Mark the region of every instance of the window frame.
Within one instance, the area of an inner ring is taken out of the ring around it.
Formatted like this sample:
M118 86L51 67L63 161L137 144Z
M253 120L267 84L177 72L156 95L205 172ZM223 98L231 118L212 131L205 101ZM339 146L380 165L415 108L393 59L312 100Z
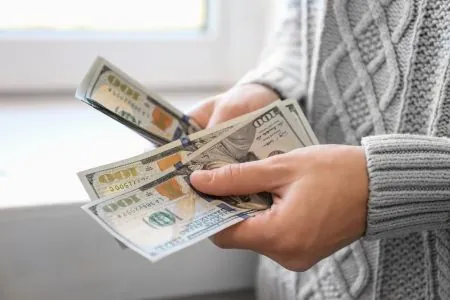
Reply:
M269 8L266 0L208 0L208 28L204 34L180 35L128 35L120 34L90 35L62 34L54 35L0 34L0 64L4 72L0 72L0 92L63 90L75 90L92 63L99 54L145 85L160 89L192 87L225 86L231 85L256 63L266 34L267 12Z

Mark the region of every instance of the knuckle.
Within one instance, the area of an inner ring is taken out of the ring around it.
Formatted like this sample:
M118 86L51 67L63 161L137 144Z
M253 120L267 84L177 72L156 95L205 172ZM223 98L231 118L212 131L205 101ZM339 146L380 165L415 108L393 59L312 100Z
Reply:
M305 247L305 245L300 241L299 243L298 237L286 235L282 235L272 242L275 248L273 250L276 255L283 258L288 264L298 263L302 264L306 261L304 260L308 261L309 253ZM302 267L303 265L299 266ZM298 260L301 259L301 261Z
M273 156L267 161L269 166L270 172L273 174L277 174L276 179L281 182L284 182L286 178L291 178L297 171L297 165L294 159L290 157L290 153L286 153L284 154L280 154Z
M309 270L314 264L309 261L309 260L301 258L296 258L298 259L293 259L282 262L282 265L287 269L291 271L298 272L304 272Z
M316 262L311 256L311 255L298 249L286 251L286 248L285 251L277 254L277 256L282 258L280 262L286 269L297 272L303 272L309 270Z
M240 176L241 172L242 174L241 165L239 164L229 164L221 168L221 172L219 172L221 178L226 179L231 182L235 177Z
M229 249L230 247L230 246L226 241L220 234L217 234L211 238L212 242L219 248L224 249Z
M231 164L227 164L229 165L224 166L222 170L222 176L225 177L231 177L233 174L233 165Z
M288 240L287 242L285 238L280 238L276 240L278 241L273 241L274 249L275 253L283 257L288 257L293 251L292 247Z
M214 240L213 242L218 248L223 249L228 249L228 248L225 243L224 243L219 240Z
M276 155L272 157L269 163L270 163L270 168L272 172L274 172L282 174L289 169L289 165L292 164L292 160L290 164L288 163L283 155Z
M229 170L231 178L233 178L240 177L242 174L242 164L233 164L229 165Z
M317 263L318 260L314 252L307 248L305 244L297 242L287 239L283 239L283 241L279 243L278 249L277 256L282 258L281 264L287 269L297 272L303 272L308 270Z
M228 176L228 165L225 166L217 169L212 170L211 183L216 183L224 181Z

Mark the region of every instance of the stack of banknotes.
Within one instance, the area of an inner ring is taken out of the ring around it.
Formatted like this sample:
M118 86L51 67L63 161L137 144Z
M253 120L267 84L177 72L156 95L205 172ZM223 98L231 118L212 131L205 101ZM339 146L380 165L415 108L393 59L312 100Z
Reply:
M156 149L130 158L82 171L77 174L92 201L82 206L85 211L124 246L133 250L152 261L158 260L208 237L230 226L253 216L259 212L270 207L273 199L269 193L240 196L216 197L198 192L191 185L189 179L191 173L196 170L217 168L228 164L253 161L288 152L297 148L319 144L298 103L294 100L277 101L256 111L203 130L191 119L157 95L148 91L141 85L102 57L98 57L76 91L76 97L130 128L156 145Z

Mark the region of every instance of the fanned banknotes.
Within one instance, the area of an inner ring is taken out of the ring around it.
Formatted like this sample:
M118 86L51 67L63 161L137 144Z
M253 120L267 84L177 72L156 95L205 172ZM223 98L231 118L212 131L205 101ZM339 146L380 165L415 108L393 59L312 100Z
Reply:
M304 141L306 143L309 145L313 145L320 144L310 125L302 111L299 105L297 100L293 99L283 101L284 105L292 114L295 119L295 126L297 131Z
M157 145L163 145L179 138L182 136L188 135L201 129L194 121L154 93L149 92L138 82L113 65L102 57L98 57L94 62L76 92L76 97L90 105L103 113L125 125Z
M264 111L268 108L264 108L254 112L228 121L209 129L206 129L163 146L151 151L123 160L82 171L77 174L91 200L98 199L102 197L116 195L131 190L139 185L149 182L164 171L178 162L187 159L188 155L235 127L241 125L253 115L260 111ZM305 146L315 144L314 136L301 110L296 101L287 100L275 102L272 106L284 107L287 109L286 118L290 119L296 131L298 131Z
M125 245L152 261L156 261L174 252L189 246L249 217L271 205L271 195L266 193L255 195L220 197L213 197L199 193L192 188L189 181L190 174L196 169L212 169L231 163L252 161L287 152L307 145L299 136L292 121L289 111L279 104L275 103L258 112L244 122L232 128L194 152L182 162L162 173L160 177L140 186L134 190L118 195L100 199L84 205L83 209L111 234Z
M203 194L193 189L189 181L190 175L195 170L217 168L228 164L253 161L288 152L297 148L318 144L317 138L296 100L277 101L256 111L207 129L202 130L195 122L157 95L148 91L140 84L103 58L98 56L76 92L76 97L128 127L160 147L152 151L116 162L82 171L77 174L92 201L81 207L122 244L122 248L130 248L151 260L155 261L206 238L267 208L272 204L272 196L265 192L254 195L215 197Z
M143 186L138 189L110 199L98 200L84 206L83 209L111 234L128 247L152 261L156 261L170 254L195 243L246 218L255 212L251 209L243 209L230 205L224 200L207 197L196 192L189 184L189 176L190 170L186 168L179 168L168 173L156 180Z

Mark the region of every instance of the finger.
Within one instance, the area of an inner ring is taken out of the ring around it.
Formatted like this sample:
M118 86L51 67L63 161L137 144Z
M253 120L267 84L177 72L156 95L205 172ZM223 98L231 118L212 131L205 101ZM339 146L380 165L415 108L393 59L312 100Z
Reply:
M252 194L267 191L269 192L280 184L285 179L285 173L282 167L271 164L269 159L238 164L231 164L212 170L199 170L192 173L190 177L191 182L196 189L207 194L219 196L232 195L241 195Z
M203 101L191 110L188 114L190 116L203 128L206 128L208 125L208 123L213 112L215 103L215 98L210 98L212 99L205 100Z
M243 113L237 108L232 108L234 109L220 109L213 113L209 121L207 127L211 127L239 116Z
M248 101L244 101L244 99L238 99L241 101L237 101L237 99L229 96L224 96L214 109L214 111L208 123L208 127L210 127L240 116L250 112L248 105Z
M225 121L227 121L233 118L233 115L231 115L227 113L220 112L218 113L213 113L211 117L208 122L207 127L212 127L221 123Z
M270 221L270 211L267 210L253 217L250 217L244 221L243 221L217 233L211 237L212 242L221 248L228 249L247 249L257 251L267 245L267 243L271 236L274 228Z

